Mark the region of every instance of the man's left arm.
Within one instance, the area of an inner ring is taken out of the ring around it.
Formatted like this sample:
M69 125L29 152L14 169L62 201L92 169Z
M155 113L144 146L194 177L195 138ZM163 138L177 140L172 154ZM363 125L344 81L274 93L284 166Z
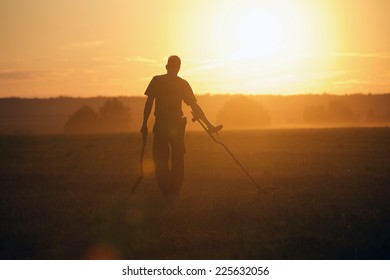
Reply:
M189 84L185 81L184 100L184 101L187 105L191 107L193 115L195 120L199 119L200 120L206 125L209 132L212 133L217 132L220 128L219 129L214 126L210 122L207 118L202 109L198 104L195 96Z
M191 107L193 115L195 120L199 119L206 125L209 132L212 133L217 132L219 129L213 125L211 123L207 118L202 109L197 103L196 101L189 104L187 104Z

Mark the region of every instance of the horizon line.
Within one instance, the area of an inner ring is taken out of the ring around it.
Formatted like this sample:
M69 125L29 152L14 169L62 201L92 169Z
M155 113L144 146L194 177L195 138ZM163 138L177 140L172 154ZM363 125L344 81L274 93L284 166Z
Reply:
M390 92L385 92L375 93L371 92L365 93L346 93L342 94L323 92L325 93L300 93L288 94L256 93L195 93L195 96L235 96L233 95L240 96L251 96L256 97L263 96L272 97L270 96L281 97L307 96L361 96L390 95ZM138 95L134 95L128 94L130 95L102 95L80 96L65 95L49 96L44 96L40 97L36 96L8 96L0 97L0 99L53 99L68 98L79 99L102 98L126 98L139 97L143 98L146 96L142 94Z

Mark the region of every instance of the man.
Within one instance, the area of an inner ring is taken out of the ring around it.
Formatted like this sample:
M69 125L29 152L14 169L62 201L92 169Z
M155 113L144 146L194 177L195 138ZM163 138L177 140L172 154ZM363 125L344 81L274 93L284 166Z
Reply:
M195 117L201 119L207 126L210 132L214 132L217 130L207 119L202 110L199 106L192 90L188 82L178 76L181 64L181 59L177 56L170 56L166 66L167 73L163 75L155 76L151 81L145 92L147 98L144 109L144 117L141 129L141 133L145 138L148 133L147 123L154 102L155 104L155 123L153 129L154 136L153 143L153 158L155 165L155 174L158 185L164 196L171 198L175 198L180 192L184 176L184 160L185 148L184 139L186 119L183 115L181 105L183 101L190 106ZM169 167L169 158L171 158L171 170Z

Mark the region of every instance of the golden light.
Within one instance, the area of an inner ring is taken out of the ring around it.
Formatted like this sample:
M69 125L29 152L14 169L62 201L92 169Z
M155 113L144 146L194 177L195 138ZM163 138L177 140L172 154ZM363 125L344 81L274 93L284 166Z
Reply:
M263 57L276 52L282 43L283 37L283 26L276 16L271 14L261 14L255 11L248 11L242 18L233 28L233 42L235 42L236 51L243 55L247 54L254 57L259 56Z
M299 83L292 73L310 68L313 63L318 63L318 60L308 59L311 55L322 56L318 55L327 52L332 41L325 37L323 31L326 12L325 7L310 5L310 1L263 1L243 0L241 1L229 1L213 2L214 6L210 5L199 8L198 12L202 20L192 27L193 21L188 20L188 25L183 25L183 29L188 33L184 48L191 49L190 54L196 54L204 59L204 64L200 66L190 66L191 70L183 73L195 83L197 88L203 88L212 92L235 92L258 93L265 90L274 91L290 92L294 90L291 85ZM238 81L236 85L225 81L232 80ZM270 85L277 80L278 85ZM327 31L332 30L328 24ZM266 80L267 75L272 78Z
M236 7L232 7L232 9L217 17L212 25L214 27L212 31L211 37L214 55L226 57L233 59L250 57L254 58L259 57L264 57L277 52L281 47L283 43L283 35L286 33L283 29L283 25L278 19L277 15L263 11L248 9L244 7L237 11Z

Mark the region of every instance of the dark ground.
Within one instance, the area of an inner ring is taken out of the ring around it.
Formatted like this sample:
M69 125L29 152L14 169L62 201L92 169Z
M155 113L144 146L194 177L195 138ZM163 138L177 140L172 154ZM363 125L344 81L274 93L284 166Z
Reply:
M253 194L254 187L223 149L212 142L205 133L189 132L187 136L186 177L180 200L172 206L164 202L154 184L153 175L148 174L138 189L134 200L129 199L129 191L138 174L138 160L140 149L140 136L136 134L79 136L0 136L0 259L78 259L82 258L125 259L390 259L390 128L371 129L273 130L222 132L223 140L258 182L266 186L275 186L274 191L263 194ZM146 169L150 174L150 140L146 156Z

